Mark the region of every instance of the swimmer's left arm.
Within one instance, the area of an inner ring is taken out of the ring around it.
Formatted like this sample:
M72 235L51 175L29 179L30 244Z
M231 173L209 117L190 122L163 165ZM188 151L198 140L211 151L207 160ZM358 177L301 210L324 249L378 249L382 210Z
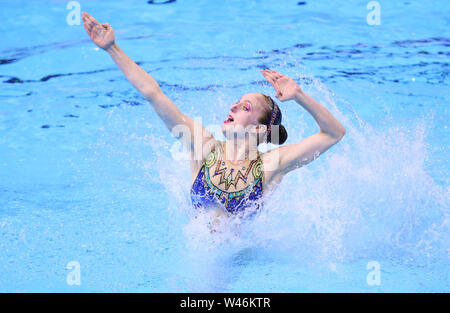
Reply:
M312 161L342 139L346 132L344 126L322 105L301 90L297 83L288 77L275 71L263 70L262 74L272 85L277 92L276 97L281 101L293 100L299 104L311 114L320 128L319 132L307 138L296 144L286 145L270 151L269 153L279 153L277 172L283 174L307 164Z

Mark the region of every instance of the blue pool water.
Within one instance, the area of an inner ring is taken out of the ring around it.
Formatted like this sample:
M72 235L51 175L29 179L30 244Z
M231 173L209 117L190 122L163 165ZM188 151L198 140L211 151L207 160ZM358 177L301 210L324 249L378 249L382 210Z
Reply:
M90 42L82 26L66 24L67 1L1 1L0 6L0 175L0 291L124 291L173 292L196 291L255 292L355 291L360 292L449 292L449 264L449 105L450 5L449 1L380 1L381 25L367 24L367 1L307 1L300 5L298 1L177 1L166 4L150 4L146 1L80 1L81 7L102 22L110 22L122 49L157 79L165 93L189 116L199 118L212 130L223 122L231 103L247 92L275 93L259 73L260 68L272 68L295 79L305 91L326 106L348 130L343 140L310 165L289 174L275 193L266 199L266 209L251 222L232 221L224 233L211 235L203 218L192 219L189 191L191 180L188 161L178 157L179 146L147 102L134 90L106 54ZM296 103L280 103L289 137L286 144L296 143L319 130L312 117ZM73 260L80 265L80 284L71 285L66 281L73 271L66 266ZM366 265L374 260L379 266L380 280L375 284L368 283L372 269ZM238 225L242 234L238 238L232 234Z

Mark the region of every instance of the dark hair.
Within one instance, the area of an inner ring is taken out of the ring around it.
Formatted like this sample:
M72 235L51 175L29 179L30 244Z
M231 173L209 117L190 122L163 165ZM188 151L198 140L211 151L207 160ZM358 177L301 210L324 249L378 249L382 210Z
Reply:
M272 98L266 95L261 94L264 98L264 99L267 104L266 108L263 115L258 121L262 124L266 125L268 127L267 142L270 142L274 144L280 145L284 143L287 139L288 135L285 127L281 124L282 118L282 114L278 106ZM273 120L271 126L271 120ZM272 134L274 135L272 139Z

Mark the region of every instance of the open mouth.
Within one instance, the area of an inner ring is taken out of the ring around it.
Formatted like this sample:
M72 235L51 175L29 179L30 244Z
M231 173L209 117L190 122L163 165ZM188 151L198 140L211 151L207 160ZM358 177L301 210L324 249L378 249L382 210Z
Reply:
M229 123L234 121L234 118L230 115L229 115L227 120L224 121L224 123Z

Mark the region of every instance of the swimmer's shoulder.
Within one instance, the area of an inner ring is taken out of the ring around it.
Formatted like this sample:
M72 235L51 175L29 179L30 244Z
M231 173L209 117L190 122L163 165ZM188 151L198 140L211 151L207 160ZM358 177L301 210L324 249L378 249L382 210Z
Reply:
M203 165L205 160L208 158L211 153L217 150L217 152L222 151L225 141L215 140L211 140L210 143L203 145L202 153L200 156L196 156L192 151L191 154L190 164L191 170L191 174L193 181L197 177L198 173Z

